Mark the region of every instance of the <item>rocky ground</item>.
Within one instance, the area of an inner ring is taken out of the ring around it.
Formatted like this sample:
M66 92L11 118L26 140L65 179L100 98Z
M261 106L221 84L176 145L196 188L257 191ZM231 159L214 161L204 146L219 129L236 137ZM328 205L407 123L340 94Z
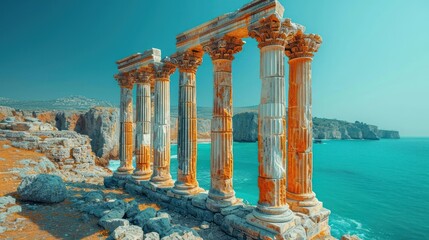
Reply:
M144 239L185 239L231 239L217 225L201 221L191 216L183 216L176 212L161 207L155 202L141 195L131 195L117 189L106 189L103 184L104 177L112 174L107 168L98 165L98 159L92 151L89 137L72 131L59 131L54 127L35 118L27 117L18 119L7 117L0 124L0 239Z

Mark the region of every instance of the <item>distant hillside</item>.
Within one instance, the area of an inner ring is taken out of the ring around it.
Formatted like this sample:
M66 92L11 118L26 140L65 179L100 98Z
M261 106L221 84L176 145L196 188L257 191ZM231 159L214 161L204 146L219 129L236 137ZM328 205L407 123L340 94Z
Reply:
M35 100L37 101L29 100L16 100L8 98L0 97L0 106L6 106L22 110L87 110L95 106L111 107L115 106L110 103L110 102L89 98L82 96L72 96L68 97L60 98L52 100Z

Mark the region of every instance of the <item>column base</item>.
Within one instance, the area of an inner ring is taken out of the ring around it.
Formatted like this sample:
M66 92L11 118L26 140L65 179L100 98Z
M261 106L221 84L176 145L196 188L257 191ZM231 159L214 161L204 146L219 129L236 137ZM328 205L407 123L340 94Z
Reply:
M204 191L205 190L201 188L197 185L199 184L193 185L188 185L184 183L180 182L180 183L176 181L174 184L174 186L171 190L172 194L174 195L174 194L182 196L191 195L195 195Z
M174 186L174 182L170 175L167 179L166 177L155 176L150 179L150 184L157 188L172 188Z
M152 173L152 172L135 171L132 176L133 179L137 181L149 181L151 179Z
M231 193L227 195L228 194L218 194L214 193L211 189L211 191L209 191L206 203L206 207L210 210L214 212L220 212L222 208L224 208L240 203L241 201L235 197L235 193L234 191Z
M119 169L113 173L113 176L116 178L122 179L127 178L133 173L133 169L128 169L128 170L124 168L120 169Z
M282 214L278 215L274 215L266 214L261 212L256 208L254 211L246 216L246 220L248 223L271 232L282 235L297 225L297 221L299 221L299 218L296 218L294 214L290 210Z
M296 194L288 192L286 194L287 200L286 200L289 205L291 210L298 212L303 213L311 217L312 216L317 214L322 210L323 206L322 202L318 201L319 200L315 197L315 193L313 192L309 194Z

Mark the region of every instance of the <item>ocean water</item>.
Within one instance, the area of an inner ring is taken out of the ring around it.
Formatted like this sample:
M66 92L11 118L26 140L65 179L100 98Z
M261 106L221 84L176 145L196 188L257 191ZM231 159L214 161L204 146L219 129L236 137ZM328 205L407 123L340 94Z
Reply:
M364 239L429 239L429 138L405 138L397 140L366 141L362 140L328 140L321 144L314 144L314 164L313 187L318 199L323 202L325 207L331 210L330 223L332 234L338 238L345 234L355 234ZM234 143L234 187L237 196L246 200L252 204L256 204L258 196L257 179L257 143ZM198 148L197 178L201 187L209 190L210 180L210 143L199 143ZM171 171L174 179L177 173L177 146L172 144ZM119 161L111 161L111 169L116 169Z

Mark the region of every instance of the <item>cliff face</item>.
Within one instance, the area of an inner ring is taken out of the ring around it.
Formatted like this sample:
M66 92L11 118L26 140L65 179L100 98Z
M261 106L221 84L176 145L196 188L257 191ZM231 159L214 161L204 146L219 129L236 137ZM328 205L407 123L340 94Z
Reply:
M233 137L234 141L243 142L253 142L257 141L258 137L258 114L254 112L243 112L245 113L240 113L233 116Z
M26 110L17 110L7 107L0 107L0 121L8 117L12 117L18 121L22 121L29 117L37 118L39 120L44 123L48 123L60 130L65 131L72 131L89 136L92 149L97 157L107 159L118 159L119 139L119 111L117 108L103 107L94 107L86 111L65 110L53 111L48 111L40 110L36 111Z
M354 123L338 120L318 118L313 118L313 137L316 139L360 139L377 140L381 138L399 138L399 132L393 131L379 130L377 126L371 125L357 121ZM233 119L234 137L234 141L243 142L253 142L257 141L257 130L258 126L257 117L257 113L253 112L245 112L234 115Z

